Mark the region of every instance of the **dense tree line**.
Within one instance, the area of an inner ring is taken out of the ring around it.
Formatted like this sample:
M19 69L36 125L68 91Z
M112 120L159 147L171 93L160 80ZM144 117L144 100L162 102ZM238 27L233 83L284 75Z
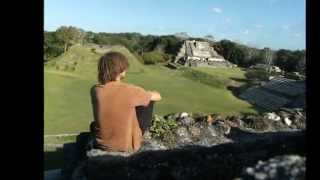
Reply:
M257 48L251 47L228 40L215 41L213 35L207 35L202 38L191 38L185 33L178 33L174 35L154 36L156 35L143 35L139 33L95 33L90 31L86 31L72 26L63 26L52 32L45 32L44 51L44 57L45 61L67 51L69 46L78 43L94 43L100 45L123 45L147 64L153 64L159 62L169 61L173 59L180 48L184 40L191 39L205 41L209 42L216 50L220 54L226 59L233 63L234 63L241 67L249 67L252 65L259 63L275 65L286 71L291 72L297 71L304 72L305 68L305 50L294 50L296 51L281 49L276 51L268 48L259 49Z
M220 54L226 59L233 63L237 64L241 67L249 67L258 63L265 64L275 65L288 72L300 72L305 73L305 50L296 50L292 51L292 50L281 49L276 51L269 48L257 49L259 48L250 47L228 40L222 40L213 44L213 45L219 54Z

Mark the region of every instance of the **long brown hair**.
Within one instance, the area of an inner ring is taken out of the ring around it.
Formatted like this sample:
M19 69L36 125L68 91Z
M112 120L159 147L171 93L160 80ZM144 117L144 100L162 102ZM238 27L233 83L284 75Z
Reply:
M104 84L108 82L109 81L115 81L116 77L121 73L127 69L128 69L129 65L127 58L122 54L118 52L114 52L112 51L103 55L100 59L98 65L98 81L102 84Z

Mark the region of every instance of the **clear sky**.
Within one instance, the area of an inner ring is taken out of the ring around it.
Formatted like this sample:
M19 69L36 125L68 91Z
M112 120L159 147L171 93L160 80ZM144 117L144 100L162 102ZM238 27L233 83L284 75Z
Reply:
M217 40L228 39L260 48L267 47L274 49L305 49L305 0L45 0L44 14L44 29L48 31L53 31L62 25L70 25L78 27L88 31L99 32L138 32L142 34L151 34L156 35L173 34L177 32L187 32L190 36L197 37L202 37L210 34Z

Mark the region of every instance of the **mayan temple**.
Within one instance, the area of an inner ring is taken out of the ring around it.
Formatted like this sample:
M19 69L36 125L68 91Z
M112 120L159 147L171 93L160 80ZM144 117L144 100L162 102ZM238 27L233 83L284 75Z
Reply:
M211 45L207 42L191 40L186 40L183 44L178 53L176 57L174 62L185 66L196 67L203 67L201 66L210 67L230 67L235 66L226 60L214 50L214 48L210 46Z

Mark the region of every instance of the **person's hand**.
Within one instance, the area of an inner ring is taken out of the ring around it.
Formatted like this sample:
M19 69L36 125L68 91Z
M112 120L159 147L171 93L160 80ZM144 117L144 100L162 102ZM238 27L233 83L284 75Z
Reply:
M160 101L161 100L161 96L159 92L155 91L149 91L151 95L151 100L154 101Z

